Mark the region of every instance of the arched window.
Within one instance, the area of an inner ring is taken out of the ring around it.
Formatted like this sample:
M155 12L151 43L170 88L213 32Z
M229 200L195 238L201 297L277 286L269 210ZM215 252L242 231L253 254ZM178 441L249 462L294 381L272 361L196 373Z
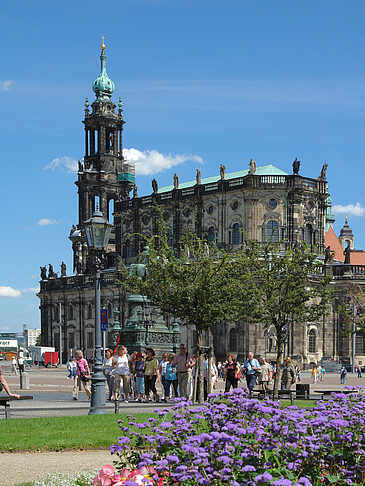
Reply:
M311 245L313 242L313 230L311 225L309 224L308 223L305 227L304 236L304 240L306 244Z
M233 327L230 331L229 336L229 350L232 351L237 351L237 330L234 328Z
M73 305L71 304L69 304L68 309L68 318L69 320L73 320L74 318L74 312Z
M215 233L215 229L212 225L210 228L209 226L207 238L209 244L210 243L215 242L216 232Z
M58 322L60 321L59 304L55 304L54 309L54 321Z
M275 242L275 243L279 241L279 234L278 223L275 221L269 221L267 224L267 241Z
M130 259L132 256L132 246L130 241L128 239L125 243L124 248L124 258L126 259Z
M317 349L316 336L316 331L313 329L312 328L309 332L309 348L308 346L309 353L316 353Z
M88 319L92 319L93 316L92 307L91 303L89 303L87 309L88 309L87 313L87 317Z
M236 245L241 243L241 238L240 225L237 223L235 223L232 228L232 242L235 246Z

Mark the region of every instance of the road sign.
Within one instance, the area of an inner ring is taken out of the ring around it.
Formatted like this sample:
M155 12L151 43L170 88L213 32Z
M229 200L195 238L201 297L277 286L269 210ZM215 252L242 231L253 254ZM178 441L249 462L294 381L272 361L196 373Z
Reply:
M103 332L108 331L108 313L107 309L101 309L100 312L100 323L101 331Z

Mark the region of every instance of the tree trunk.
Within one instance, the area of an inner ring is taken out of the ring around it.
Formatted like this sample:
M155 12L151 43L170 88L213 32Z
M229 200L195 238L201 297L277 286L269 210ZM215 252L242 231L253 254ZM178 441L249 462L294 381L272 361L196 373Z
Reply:
M277 357L276 370L274 384L273 395L275 399L278 399L278 392L280 384L280 377L283 360L283 356L284 346L285 337L282 332L277 332Z
M208 361L207 380L207 393L208 395L212 393L212 374L213 364L212 349L209 345L208 357Z
M200 404L204 402L204 379L203 360L204 356L202 352L203 338L203 332L200 328L196 328L197 336L197 361L195 369L194 392L194 404L197 400ZM199 392L197 397L197 391ZM197 386L199 382L199 387Z

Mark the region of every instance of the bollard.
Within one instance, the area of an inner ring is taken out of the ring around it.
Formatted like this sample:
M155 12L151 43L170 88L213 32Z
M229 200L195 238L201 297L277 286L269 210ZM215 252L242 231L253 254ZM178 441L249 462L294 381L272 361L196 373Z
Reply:
M29 375L27 372L23 372L20 376L20 389L29 390L30 388L30 382Z
M115 414L118 414L119 412L119 400L117 399L115 399Z

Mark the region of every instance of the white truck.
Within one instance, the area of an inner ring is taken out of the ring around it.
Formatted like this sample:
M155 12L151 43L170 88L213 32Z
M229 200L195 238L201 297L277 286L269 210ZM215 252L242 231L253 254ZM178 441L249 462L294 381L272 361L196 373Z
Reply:
M29 349L29 353L35 365L45 365L45 353L55 353L55 348L53 347L37 346L31 346Z

